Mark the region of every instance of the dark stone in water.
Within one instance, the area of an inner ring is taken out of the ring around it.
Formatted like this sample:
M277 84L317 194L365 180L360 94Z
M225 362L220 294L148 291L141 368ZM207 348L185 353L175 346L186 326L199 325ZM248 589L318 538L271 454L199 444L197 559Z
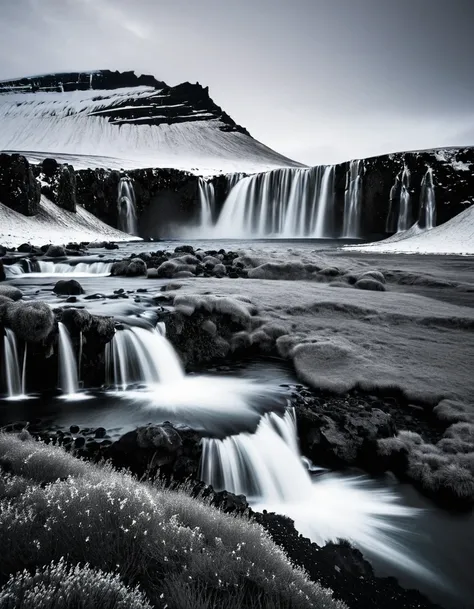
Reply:
M59 280L53 289L53 293L54 292L59 295L77 295L84 294L84 290L79 282L73 279L68 280Z
M74 442L74 447L77 449L83 448L84 447L86 443L86 439L82 436L80 436L76 438Z
M69 429L71 434L75 434L79 433L80 427L76 425L71 425Z
M99 439L104 438L107 434L106 429L102 427L100 427L95 430L95 438Z
M76 296L71 296L67 298L66 302L69 303L76 303L78 299L77 298Z
M45 253L45 256L53 258L58 258L65 257L66 253L65 248L61 246L60 246L53 245L49 246Z
M94 300L106 298L105 294L97 293L96 294L92 294L87 296L85 296L85 300Z
M194 249L192 246L188 245L184 245L176 247L174 251L177 253L183 253L194 254Z
M108 242L110 243L105 243L104 248L108 250L115 250L119 249L119 247L116 243Z
M17 247L17 251L23 253L29 253L32 251L33 247L32 245L28 243L24 243Z

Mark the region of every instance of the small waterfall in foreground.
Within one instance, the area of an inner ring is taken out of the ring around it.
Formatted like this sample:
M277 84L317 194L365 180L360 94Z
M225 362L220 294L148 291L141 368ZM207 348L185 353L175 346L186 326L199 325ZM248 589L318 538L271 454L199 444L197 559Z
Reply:
M346 187L344 205L344 215L342 236L345 238L358 238L361 234L361 214L362 192L362 182L363 164L361 160L354 160L350 162L349 171L346 176Z
M168 340L156 329L149 329L131 326L117 331L113 339L106 347L106 384L115 387L120 390L125 390L128 386L139 383L150 385L161 383L169 383L183 380L185 375L177 355Z
M66 327L62 322L58 322L59 338L59 385L63 393L67 396L71 396L77 394L79 390L78 371L76 357L75 357L69 332Z
M411 174L407 166L405 165L402 173L400 197L399 212L397 226L397 232L407 231L413 224L411 204L410 185Z
M416 572L422 577L431 578L433 574L412 557L400 541L399 534L405 530L396 519L413 517L419 511L399 505L395 493L377 487L363 476L347 478L332 474L325 474L312 478L299 453L295 414L293 410L287 410L283 417L272 412L263 416L255 434L243 433L222 439L203 438L200 471L201 479L218 491L223 489L236 494L244 494L253 508L259 511L265 510L285 515L293 520L298 531L320 545L341 539L345 539L362 549L385 560L391 561L401 568Z
M122 177L119 182L117 203L118 209L118 228L124 232L133 235L137 235L137 222L136 207L135 194L132 181L126 177Z
M215 207L215 189L213 183L202 178L199 178L198 185L200 208L200 229L206 230L211 228L213 224L213 211Z
M214 229L214 237L219 238L318 238L330 237L331 221L334 199L334 176L335 170L333 166L321 166L308 169L284 168L240 178L228 195Z
M9 398L17 398L23 395L23 388L22 375L20 371L20 367L18 353L16 334L9 328L5 328L4 347L5 370L7 390Z
M436 208L435 191L433 177L433 171L431 167L428 167L421 184L420 205L420 210L419 225L420 227L428 230L433 228L436 224Z
M305 500L312 487L310 476L303 466L300 458L297 443L295 415L293 411L287 411L283 418L274 413L264 415L255 434L241 434L220 440L206 438L202 440L202 455L200 467L200 478L215 489L246 495L250 499L272 502Z

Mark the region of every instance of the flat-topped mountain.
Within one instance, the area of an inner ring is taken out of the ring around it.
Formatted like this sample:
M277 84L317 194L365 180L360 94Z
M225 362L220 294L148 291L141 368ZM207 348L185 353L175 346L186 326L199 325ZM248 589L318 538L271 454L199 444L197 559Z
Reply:
M39 160L44 155L64 158L77 166L138 167L173 167L213 172L220 171L254 171L282 167L294 167L300 165L270 149L251 137L247 130L238 124L212 100L207 87L186 82L173 87L148 75L137 75L133 72L115 72L104 70L84 73L61 73L30 77L0 82L0 150L27 153L31 160Z

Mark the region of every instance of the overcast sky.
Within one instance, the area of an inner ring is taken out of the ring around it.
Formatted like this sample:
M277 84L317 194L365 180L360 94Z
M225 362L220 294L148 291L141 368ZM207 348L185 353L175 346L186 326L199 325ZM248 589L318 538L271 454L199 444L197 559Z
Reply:
M474 145L474 0L239 0L232 2L225 0L0 0L0 79L59 71L82 71L101 68L128 70L150 74L172 85L186 80L210 86L211 97L254 137L287 156L309 164L328 163L400 150L451 145Z

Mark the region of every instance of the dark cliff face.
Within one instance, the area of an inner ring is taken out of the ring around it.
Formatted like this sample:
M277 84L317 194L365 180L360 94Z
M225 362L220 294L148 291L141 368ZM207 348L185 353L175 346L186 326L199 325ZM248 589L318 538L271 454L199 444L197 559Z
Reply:
M116 227L118 223L118 208L117 203L120 179L125 176L131 181L135 195L137 213L139 221L139 236L157 238L167 236L169 227L178 224L186 223L196 218L199 212L197 187L199 178L186 172L173 169L141 169L128 171L124 174L117 171L109 171L101 169L76 171L76 190L77 202L104 222Z
M124 72L104 70L89 72L81 72L59 73L27 77L0 82L0 91L27 92L54 92L84 90L112 90L127 87L147 86L161 89L167 87L166 83L156 80L153 76L147 75L138 76L132 71Z
M411 203L410 224L420 220L422 204L421 200L422 182L428 168L432 168L436 205L436 225L442 224L455 216L474 203L474 148L463 148L459 149L444 149L429 151L399 153L364 159L362 207L362 224L365 234L382 234L395 232L396 226L394 219L398 214L400 201L401 175L405 165L409 173L409 185L408 189Z
M41 192L60 207L74 212L78 203L111 226L118 227L118 203L119 185L122 178L127 178L133 185L138 221L139 235L143 237L162 238L178 234L176 228L192 224L197 225L200 217L199 176L176 169L140 169L123 172L100 169L74 170L71 165L61 165L53 159L46 159L39 165L30 165L23 156L0 154L0 202L25 215L37 214ZM422 227L422 183L430 167L433 179L436 208L436 224L440 225L463 211L474 202L474 148L463 148L401 153L365 159L360 164L361 186L361 214L362 236L368 238L385 236L396 231L401 199L402 173L407 173L406 186L410 198L409 225L419 221ZM333 215L336 236L341 234L350 163L343 163L335 167ZM215 197L214 218L218 215L229 192L230 183L225 175L213 178ZM188 96L185 86L183 94Z
M35 215L38 211L38 207L40 200L40 184L35 178L30 165L25 157L16 154L12 155L0 154L0 202L12 209L22 214L29 216Z
M100 92L127 88L146 87L156 90L145 97L137 96L137 92L131 91L129 96L121 96L120 100L104 100L103 108L91 113L107 119L114 125L124 125L130 123L134 125L155 125L214 120L218 119L222 124L219 128L223 131L234 131L249 135L246 129L240 126L211 99L208 87L203 87L199 83L193 84L186 82L173 87L148 75L137 76L134 72L115 72L104 70L90 73L63 73L32 77L0 82L0 93L44 93L94 90L98 91L97 101L100 100Z

